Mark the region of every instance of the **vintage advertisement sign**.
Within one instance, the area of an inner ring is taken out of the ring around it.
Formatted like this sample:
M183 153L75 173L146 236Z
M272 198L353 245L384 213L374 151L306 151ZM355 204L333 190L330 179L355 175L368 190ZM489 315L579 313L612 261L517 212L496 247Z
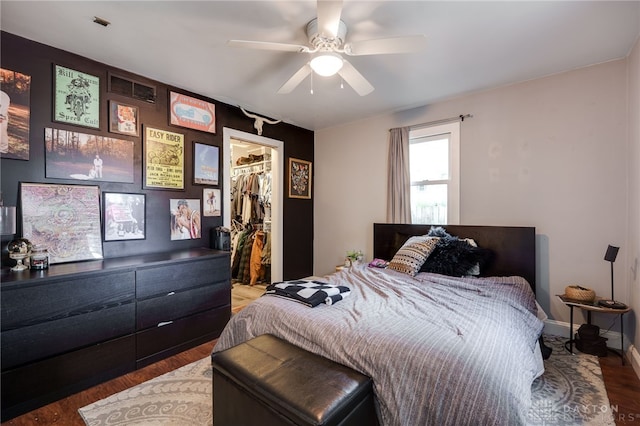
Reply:
M77 71L57 65L54 65L54 121L93 128L100 128L100 119L99 115L100 107L100 100L99 77Z
M145 185L147 188L176 189L184 189L184 135L157 129L147 127L145 130L145 144L144 149L145 171Z
M211 133L216 133L215 110L215 105L195 98L173 92L170 92L170 124Z

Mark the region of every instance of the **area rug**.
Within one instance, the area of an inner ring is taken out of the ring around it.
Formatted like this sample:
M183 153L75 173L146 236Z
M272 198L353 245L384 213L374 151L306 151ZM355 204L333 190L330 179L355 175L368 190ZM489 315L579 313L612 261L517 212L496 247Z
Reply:
M591 426L602 425L615 425L614 418L609 400L606 392L598 357L580 353L574 348L574 356L563 347L568 338L556 336L545 336L545 343L553 349L551 357L545 361L545 373L532 384L533 401L529 414L528 425L587 425Z
M88 426L188 426L213 425L212 402L212 374L210 361L208 357L79 409L80 414ZM545 374L532 384L533 400L527 425L560 425L611 426L615 425L597 357L583 354L570 355L562 346L566 338L546 335L545 342L554 349L552 355L545 363Z
M207 357L150 380L79 409L79 413L87 425L94 426L112 425L123 426L186 426L213 425L212 408L212 378L211 359Z

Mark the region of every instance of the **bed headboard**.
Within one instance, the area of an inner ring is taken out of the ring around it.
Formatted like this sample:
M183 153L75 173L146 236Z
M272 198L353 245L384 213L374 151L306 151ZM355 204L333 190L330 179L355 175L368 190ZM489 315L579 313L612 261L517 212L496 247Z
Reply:
M490 249L493 253L492 259L481 271L481 276L508 276L517 275L523 277L529 282L535 293L536 275L536 256L535 227L491 226L443 225L408 224L390 224L374 223L374 258L389 260L393 258L396 248L394 243L398 240L398 236L426 235L432 226L442 226L450 234L462 238L473 238L479 247Z

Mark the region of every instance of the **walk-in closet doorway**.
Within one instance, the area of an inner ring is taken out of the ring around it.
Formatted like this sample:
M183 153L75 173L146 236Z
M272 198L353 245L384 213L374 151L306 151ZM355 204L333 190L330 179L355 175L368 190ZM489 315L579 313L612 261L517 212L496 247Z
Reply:
M232 152L232 144L242 145L258 145L263 147L270 148L271 160L271 221L270 225L271 241L271 265L270 282L282 281L283 271L282 261L283 257L283 210L284 188L284 143L281 141L225 127L223 131L223 176L225 183L223 193L223 224L226 228L231 229L231 206Z

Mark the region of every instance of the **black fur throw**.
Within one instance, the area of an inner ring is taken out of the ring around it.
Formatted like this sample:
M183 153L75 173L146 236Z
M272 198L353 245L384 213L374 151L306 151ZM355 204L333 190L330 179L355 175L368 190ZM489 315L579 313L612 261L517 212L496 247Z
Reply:
M490 257L490 250L474 247L466 241L455 236L449 235L443 227L432 227L428 234L430 236L440 237L435 249L427 259L421 268L419 272L429 272L458 277L469 275L470 271L478 264L482 267Z

